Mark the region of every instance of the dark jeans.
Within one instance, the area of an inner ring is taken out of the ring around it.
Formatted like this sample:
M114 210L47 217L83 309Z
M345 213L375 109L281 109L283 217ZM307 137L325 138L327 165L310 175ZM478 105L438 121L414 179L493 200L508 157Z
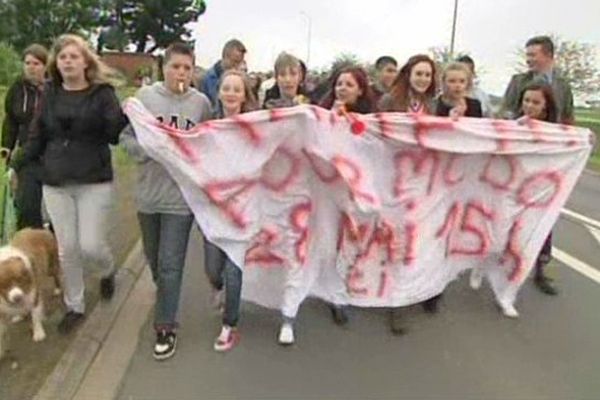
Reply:
M536 261L536 268L535 270L536 276L541 276L544 272L544 267L550 262L552 255L551 253L552 249L552 232L550 232L545 241L540 252Z
M178 326L176 321L180 296L182 279L190 231L194 220L193 215L183 215L159 213L149 214L139 212L138 217L141 229L144 251L151 270L153 279L157 287L154 323L155 329L160 330L164 329L169 330L174 329Z
M18 174L18 184L14 199L17 210L17 229L29 228L42 228L43 224L42 215L42 183L40 178L41 174L41 166L37 163L32 163L23 167Z
M223 317L223 324L233 327L237 325L239 319L240 311L242 280L242 270L236 266L223 250L205 238L204 241L205 263L205 270L211 284L216 290L220 290L225 286L225 311Z

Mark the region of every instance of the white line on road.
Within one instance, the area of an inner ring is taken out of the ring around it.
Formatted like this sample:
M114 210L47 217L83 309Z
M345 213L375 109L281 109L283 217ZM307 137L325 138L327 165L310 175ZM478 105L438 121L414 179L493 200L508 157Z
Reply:
M600 245L600 230L596 229L597 228L590 227L588 226L587 228L588 230L596 240Z
M567 217L576 220L585 224L593 227L597 229L600 229L600 222L596 221L596 220L574 211L567 208L563 208L561 212Z
M580 260L561 250L553 246L552 251L553 257L569 267L599 284L600 284L600 271L594 268Z
M562 213L566 216L572 219L574 219L584 223L585 224L600 230L600 222L586 216L573 211L566 208L562 208Z

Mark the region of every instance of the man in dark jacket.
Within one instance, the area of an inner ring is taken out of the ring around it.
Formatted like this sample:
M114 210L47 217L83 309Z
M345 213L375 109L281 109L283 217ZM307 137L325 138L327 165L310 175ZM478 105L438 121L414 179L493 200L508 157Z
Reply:
M24 68L23 76L16 81L8 90L5 101L5 111L6 115L2 129L2 148L6 157L17 156L26 141L30 124L39 101L44 81L47 58L47 51L42 45L34 44L26 49L23 54ZM36 160L19 171L16 187L15 200L18 212L17 224L18 230L27 227L42 228L42 220L41 206L42 196L42 186L40 172L40 164Z
M505 92L502 110L502 114L510 119L516 118L518 116L520 109L519 99L522 91L528 84L533 82L544 83L551 85L558 110L558 121L561 123L570 124L574 124L574 115L573 96L569 82L565 79L555 67L554 62L554 45L550 37L546 36L537 36L528 40L526 44L526 59L529 70L528 72L514 75L513 76Z
M532 82L551 85L557 108L557 121L564 124L574 124L574 113L573 96L569 82L558 72L554 65L554 44L549 36L538 36L528 40L526 44L526 59L529 71L525 73L513 75L505 94L501 114L508 118L513 119L519 116L521 107L519 100L525 87ZM544 266L550 262L551 258L550 249L537 259L538 265L534 279L535 285L544 293L550 295L558 295L558 290L553 284L552 279L544 274Z
M218 85L221 77L224 72L230 69L235 69L243 64L246 51L246 49L242 42L236 39L230 39L224 46L222 52L222 59L216 63L213 67L209 69L203 79L199 90L206 95L211 102L213 108L217 108L218 96Z

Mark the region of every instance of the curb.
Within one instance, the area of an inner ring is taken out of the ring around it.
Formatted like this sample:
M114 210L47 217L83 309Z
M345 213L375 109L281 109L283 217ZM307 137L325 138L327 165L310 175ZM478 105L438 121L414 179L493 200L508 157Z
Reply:
M109 333L119 313L145 266L145 261L142 250L141 240L138 240L129 254L125 262L116 275L117 284L115 294L112 300L107 302L100 300L76 335L74 339L40 389L32 399L36 400L54 400L61 399L68 400L74 397L83 379Z

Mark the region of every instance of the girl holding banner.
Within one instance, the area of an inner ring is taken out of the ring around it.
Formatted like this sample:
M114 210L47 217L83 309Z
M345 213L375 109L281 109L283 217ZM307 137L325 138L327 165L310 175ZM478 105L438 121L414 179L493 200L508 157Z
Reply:
M454 118L463 117L468 117L483 118L480 100L477 100L466 96L471 90L473 83L473 75L469 68L463 63L451 63L444 68L442 76L442 93L437 102L436 109L436 115L441 116L449 116Z
M435 103L434 98L437 90L435 81L436 69L434 61L426 55L416 55L411 57L401 69L391 88L390 93L383 96L380 102L380 110L386 112L409 112L419 114L432 114L435 109ZM389 316L390 330L395 335L401 335L405 333L405 328L402 326L400 308L394 308L390 310ZM425 302L423 307L428 308L436 307L439 296Z
M554 97L552 87L546 84L531 84L522 91L519 103L521 106L521 117L520 121L524 122L528 119L532 119L555 123L557 122L558 111ZM552 238L552 233L551 231L544 243L536 261L535 270L534 281L539 290L548 295L558 295L558 290L552 283L552 279L546 275L544 270L551 260Z
M349 112L370 113L375 110L372 92L368 82L367 74L363 69L356 67L351 67L340 70L331 81L331 85L325 99L321 105L326 108L333 109L342 114ZM287 273L282 310L283 322L280 329L278 342L283 345L289 345L294 343L294 323L300 304L306 296L307 281L317 279L318 275L312 275L303 268L293 268ZM344 324L349 320L342 301L331 306L333 318L337 324ZM321 211L328 209L328 205L320 207ZM335 238L330 239L335 243ZM327 260L326 255L322 257Z
M375 111L375 106L373 94L369 84L366 72L361 67L348 67L339 71L328 94L322 102L321 106L328 109L336 110L339 112L344 111L365 114L371 113Z
M373 91L368 82L368 78L366 73L361 67L349 67L340 70L332 81L333 84L321 105L326 108L336 111L342 114L346 114L346 112L353 112L363 114L371 113L375 111L375 104ZM348 316L346 306L331 303L330 307L334 322L339 325L345 325L348 321Z
M224 251L209 241L204 237L205 259L205 270L217 299L222 299L224 289L225 297L221 332L214 342L214 350L221 352L229 351L239 342L240 336L237 330L237 324L239 319L242 282L242 271L227 255ZM236 70L229 70L222 76L218 91L219 108L215 118L227 118L256 109L256 103L251 86L245 74ZM223 306L220 301L215 305Z
M396 78L389 93L383 96L379 105L380 110L384 112L411 112L419 114L433 114L434 110L434 98L436 94L436 86L435 82L436 70L435 64L431 58L426 55L416 55L411 57L401 69Z

